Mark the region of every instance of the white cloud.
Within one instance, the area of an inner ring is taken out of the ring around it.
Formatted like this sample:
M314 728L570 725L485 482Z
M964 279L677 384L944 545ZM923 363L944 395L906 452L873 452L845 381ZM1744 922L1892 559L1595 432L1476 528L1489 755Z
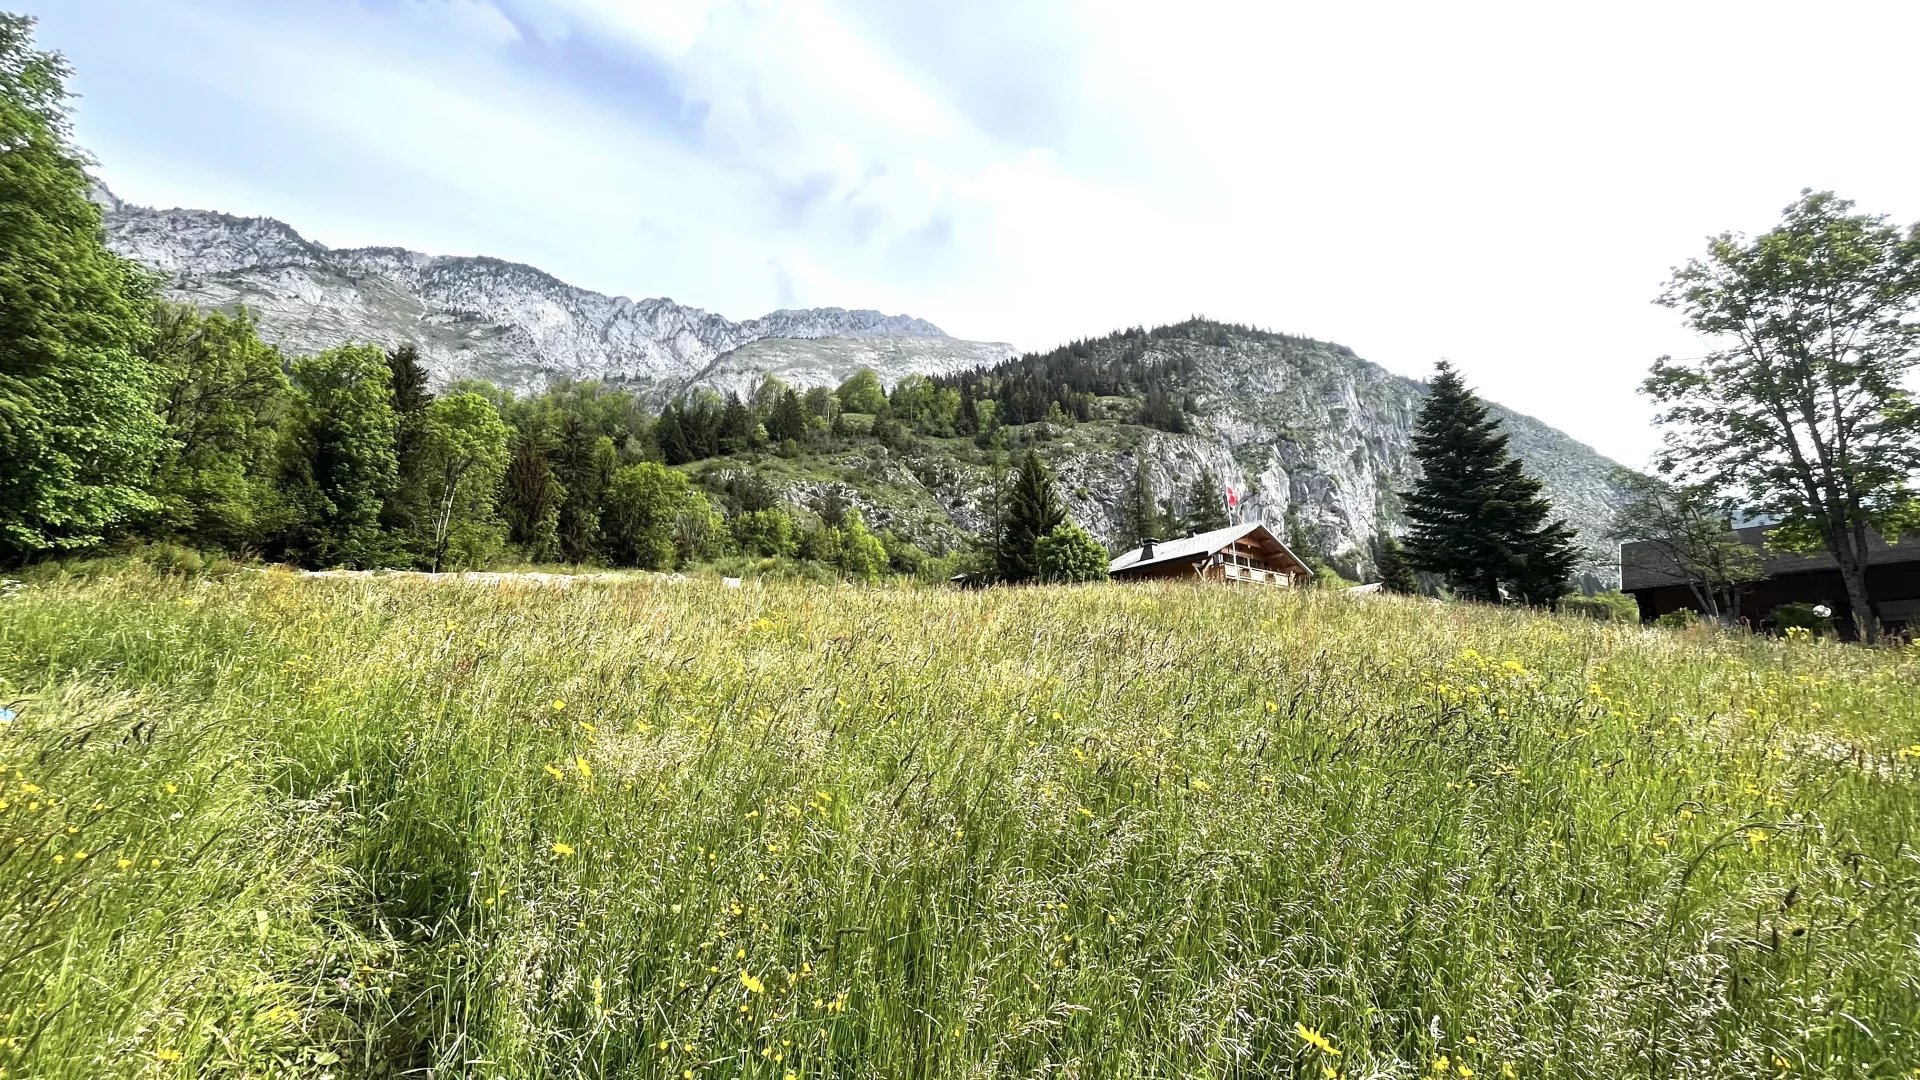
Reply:
M1920 148L1903 134L1912 97L1903 65L1875 49L1920 33L1920 6L1844 0L1813 9L1780 0L1542 5L1533 2L1171 5L1140 0L975 3L963 15L882 0L452 0L363 7L351 0L147 0L46 0L49 27L89 81L80 127L130 196L276 214L330 242L389 243L526 260L592 289L674 297L744 318L786 302L876 307L922 315L957 333L1035 346L1200 312L1341 341L1393 369L1418 376L1449 355L1489 394L1635 462L1653 445L1634 386L1654 355L1696 347L1650 299L1667 270L1721 228L1764 228L1801 186L1832 187L1904 220L1920 219ZM337 161L296 177L248 154L244 129L210 162L117 115L143 96L172 94L188 109L218 102L264 130L291 131ZM531 62L544 49L578 68Z

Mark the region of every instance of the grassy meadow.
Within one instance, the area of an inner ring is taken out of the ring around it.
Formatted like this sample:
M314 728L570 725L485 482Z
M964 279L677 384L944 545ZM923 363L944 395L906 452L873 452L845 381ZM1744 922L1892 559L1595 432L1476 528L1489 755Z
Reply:
M1920 1075L1920 651L1739 639L1379 597L1159 586L980 591L640 581L539 588L253 574L186 582L131 571L90 582L43 581L0 599L0 822L0 1075L7 1077L1070 1077L1884 1077Z

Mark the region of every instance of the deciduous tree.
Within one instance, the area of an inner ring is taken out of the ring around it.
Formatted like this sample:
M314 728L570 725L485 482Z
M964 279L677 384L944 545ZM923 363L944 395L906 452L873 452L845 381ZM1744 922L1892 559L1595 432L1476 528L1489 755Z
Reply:
M378 347L362 345L337 348L296 362L292 371L296 393L286 462L288 490L300 518L288 545L290 553L313 565L370 566L391 556L391 547L379 526L382 506L397 480L395 437L398 425L386 356Z
M46 551L83 547L100 541L110 529L156 505L145 489L161 446L161 423L152 405L152 374L138 351L145 334L149 285L145 273L105 249L99 209L89 200L83 155L69 140L65 62L58 56L33 48L31 19L0 12L0 563L16 562Z
M1657 302L1681 312L1689 326L1717 344L1699 360L1659 359L1642 389L1659 405L1667 433L1659 467L1682 483L1739 495L1753 508L1782 518L1769 543L1801 550L1824 550L1837 561L1861 639L1873 643L1879 634L1867 582L1871 533L1895 536L1917 520L1916 476L1920 476L1920 414L1908 383L1920 357L1920 224L1901 231L1884 217L1853 213L1853 204L1828 192L1805 191L1774 229L1754 239L1729 233L1711 239L1706 255L1678 268Z
M1036 563L1040 578L1048 582L1069 583L1103 580L1108 576L1109 558L1107 551L1091 534L1073 522L1068 521L1059 525L1036 542Z
M1702 613L1718 622L1736 617L1737 586L1761 577L1761 563L1755 549L1741 542L1730 530L1734 507L1702 486L1674 484L1633 470L1620 469L1613 475L1614 486L1627 495L1627 501L1617 512L1608 537L1637 546L1622 549L1622 570L1634 568L1633 559L1647 560L1641 569L1678 576L1688 585Z
M436 399L423 409L418 451L431 522L423 537L430 568L437 572L447 563L450 550L459 566L479 565L497 548L503 527L495 511L498 487L508 461L508 443L512 434L491 403L476 394L464 393Z
M231 551L260 546L276 529L281 504L275 467L278 437L291 403L291 392L279 352L259 339L250 315L203 314L190 306L160 302L150 312L152 329L142 350L156 379L155 407L163 426L164 440L154 468L151 491L159 504L143 532Z

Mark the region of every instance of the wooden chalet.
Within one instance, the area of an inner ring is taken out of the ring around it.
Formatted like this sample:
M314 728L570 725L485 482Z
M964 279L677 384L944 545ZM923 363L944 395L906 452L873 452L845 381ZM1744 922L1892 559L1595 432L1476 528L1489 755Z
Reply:
M1110 576L1116 580L1151 580L1168 579L1202 581L1236 585L1297 586L1312 582L1312 570L1263 524L1247 523L1167 541L1150 541L1119 556L1110 563Z

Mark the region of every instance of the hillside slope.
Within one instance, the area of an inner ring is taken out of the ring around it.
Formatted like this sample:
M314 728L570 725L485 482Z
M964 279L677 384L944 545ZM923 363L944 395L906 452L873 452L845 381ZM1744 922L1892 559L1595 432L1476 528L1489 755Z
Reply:
M128 205L97 188L112 248L163 273L175 298L209 307L247 306L257 315L262 336L296 356L354 340L417 345L438 382L479 376L520 392L540 390L556 379L597 379L663 398L697 388L745 394L771 373L798 387L838 384L860 367L873 368L889 386L907 374L951 375L1007 360L1015 351L1006 344L952 339L923 319L833 308L780 311L740 323L665 299L631 300L574 288L534 268L487 258L430 256L395 248L331 249L308 240L283 222L193 210L156 210ZM1425 384L1389 373L1342 346L1200 321L1150 332L1127 332L1071 346L1095 361L1141 364L1183 359L1192 430L1176 435L1136 425L1137 403L1113 402L1104 419L1066 429L1040 423L1016 434L1015 444L1036 443L1061 473L1075 516L1105 540L1116 536L1122 494L1143 457L1161 498L1178 503L1205 468L1249 497L1243 512L1283 529L1291 516L1348 573L1369 570L1376 531L1401 524L1397 497L1414 479L1408 443ZM811 484L793 488L797 496L831 483L844 483L878 520L933 546L949 546L986 523L978 508L994 477L995 462L961 444L932 442L905 448L866 447L856 457L802 463ZM1495 407L1519 453L1581 536L1593 575L1602 582L1618 577L1613 547L1602 538L1621 497L1607 479L1613 463L1545 423Z

